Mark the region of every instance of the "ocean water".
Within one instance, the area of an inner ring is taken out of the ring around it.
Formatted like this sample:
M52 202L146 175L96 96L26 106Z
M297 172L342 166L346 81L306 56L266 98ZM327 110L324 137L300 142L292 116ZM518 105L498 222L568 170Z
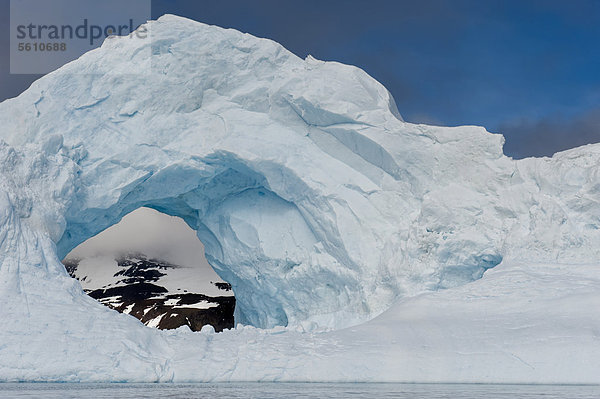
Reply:
M536 398L551 399L577 399L600 398L600 386L556 385L497 385L475 384L405 384L371 383L246 383L198 384L90 384L65 383L61 384L51 383L0 383L0 398L150 398L259 398L263 399L276 398L345 398L397 398L418 399L422 398L433 399L443 398L454 399L480 398L491 399L532 399Z

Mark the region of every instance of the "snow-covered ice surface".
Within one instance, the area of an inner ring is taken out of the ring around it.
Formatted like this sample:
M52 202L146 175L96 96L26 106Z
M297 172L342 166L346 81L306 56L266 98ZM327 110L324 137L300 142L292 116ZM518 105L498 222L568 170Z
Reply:
M272 41L168 15L148 24L152 39L110 38L99 48L37 81L23 94L0 105L0 243L0 369L0 380L129 381L230 381L235 380L517 382L600 383L600 262L599 145L591 145L557 154L552 158L513 160L502 154L503 137L472 126L448 128L404 123L386 89L360 69L338 63L298 58ZM107 309L82 293L81 285L68 277L59 260L77 245L119 221L125 215L143 205L182 218L198 233L214 270L235 289L237 321L247 326L221 333L153 330L132 318Z

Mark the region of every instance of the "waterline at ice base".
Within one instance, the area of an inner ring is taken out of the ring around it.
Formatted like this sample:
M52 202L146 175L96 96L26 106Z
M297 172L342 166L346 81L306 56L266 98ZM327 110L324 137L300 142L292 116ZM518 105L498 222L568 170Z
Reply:
M0 103L0 319L0 381L134 381L138 382L231 381L364 381L548 383L600 383L600 275L600 145L588 145L547 158L515 160L502 155L503 137L475 126L437 127L405 123L386 89L360 69L338 63L299 58L272 41L170 15L146 24L151 38L107 39L102 46L38 80L23 95ZM216 334L210 327L194 333L186 327L163 331L144 326L139 320L107 308L86 295L60 262L69 251L143 206L180 218L195 230L217 275L232 286L235 297L235 327Z

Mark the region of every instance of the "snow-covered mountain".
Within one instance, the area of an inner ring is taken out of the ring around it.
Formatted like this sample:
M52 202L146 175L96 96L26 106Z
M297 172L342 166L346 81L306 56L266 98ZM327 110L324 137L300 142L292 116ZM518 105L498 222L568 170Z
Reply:
M230 284L223 282L210 283L223 292L222 296L212 297L199 292L197 288L188 283L193 280L193 269L181 267L159 259L150 259L142 253L124 255L115 259L111 257L100 257L88 259L67 258L63 262L69 275L78 280L87 294L101 303L120 312L134 316L148 326L163 329L174 329L186 325L193 331L200 331L204 325L211 325L217 332L234 327L233 314L235 303ZM172 286L174 280L180 282Z
M217 332L234 326L233 314L235 301L230 285L219 278L204 258L204 248L192 230L180 219L163 214L148 208L140 208L124 217L120 222L83 243L69 253L63 261L70 276L77 279L86 293L106 306L139 319L146 325L163 329L171 329L186 325L193 331L200 331L204 325L211 324Z
M502 154L503 137L472 126L447 128L404 123L386 89L360 69L338 63L299 58L271 41L169 15L147 24L151 38L110 38L99 48L37 81L23 95L0 104L0 243L0 317L11 322L0 327L0 380L168 381L297 380L508 382L600 382L600 320L592 310L600 306L600 145L592 145L560 153L551 158L514 160ZM184 219L204 244L208 261L223 280L231 283L236 298L235 319L241 326L218 334L155 330L96 303L68 275L59 260L79 244L117 222L129 212L144 206Z

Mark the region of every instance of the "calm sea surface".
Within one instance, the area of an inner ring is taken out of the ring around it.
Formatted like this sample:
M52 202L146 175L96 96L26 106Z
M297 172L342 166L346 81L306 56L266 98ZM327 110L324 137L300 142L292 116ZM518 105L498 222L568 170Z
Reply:
M320 398L405 398L416 399L425 398L429 399L444 398L455 399L478 398L490 399L503 398L517 399L521 398L566 399L600 398L600 386L554 386L532 385L478 385L456 384L391 384L375 383L371 384L289 383L242 383L220 384L69 384L24 383L18 384L8 383L0 384L0 398L162 398Z

